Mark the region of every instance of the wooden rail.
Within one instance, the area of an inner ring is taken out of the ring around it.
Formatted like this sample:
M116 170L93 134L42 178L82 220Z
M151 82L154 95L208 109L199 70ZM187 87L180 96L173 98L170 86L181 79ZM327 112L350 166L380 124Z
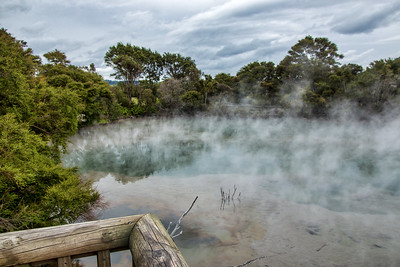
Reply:
M0 235L0 266L30 266L37 262L41 262L53 259L57 260L58 266L68 267L72 266L72 258L81 257L91 255L97 255L97 266L102 267L110 267L110 252L121 250L130 249L132 254L132 262L134 267L151 266L162 266L169 267L188 266L180 252L162 224L157 217L151 214L145 214L88 222L5 233Z

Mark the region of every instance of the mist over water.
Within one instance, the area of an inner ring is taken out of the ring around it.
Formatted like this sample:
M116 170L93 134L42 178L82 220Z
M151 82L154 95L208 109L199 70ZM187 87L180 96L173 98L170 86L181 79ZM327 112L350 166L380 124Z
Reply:
M400 218L400 119L361 122L344 120L327 121L288 118L282 119L228 119L211 117L197 118L151 119L129 120L109 125L83 129L71 141L69 152L62 161L69 166L78 166L85 177L97 179L96 186L110 204L103 217L128 215L134 212L154 212L164 221L176 219L188 207L195 196L199 195L198 203L185 220L183 227L184 233L177 242L191 266L225 266L241 264L252 258L268 256L252 266L271 266L290 265L299 263L326 266L334 263L360 265L377 261L395 265L400 263L398 254L400 229L395 222ZM220 188L232 191L235 184L242 197L222 210L220 206Z

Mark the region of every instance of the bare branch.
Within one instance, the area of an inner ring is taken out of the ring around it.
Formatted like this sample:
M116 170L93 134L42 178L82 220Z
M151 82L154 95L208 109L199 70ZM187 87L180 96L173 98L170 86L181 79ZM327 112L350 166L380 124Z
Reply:
M173 238L182 234L182 230L180 233L176 234L176 232L180 229L181 225L181 222L183 218L187 215L192 208L195 202L197 201L198 197L197 195L196 197L192 203L189 209L184 213L183 214L176 223L174 228L170 234L171 237ZM169 227L168 228L169 230Z
M261 259L266 258L266 256L263 256L250 260L243 264L232 266L228 266L231 267L241 267L246 266L256 261Z
M237 188L235 184L234 187L234 191L232 195L232 201L237 190Z

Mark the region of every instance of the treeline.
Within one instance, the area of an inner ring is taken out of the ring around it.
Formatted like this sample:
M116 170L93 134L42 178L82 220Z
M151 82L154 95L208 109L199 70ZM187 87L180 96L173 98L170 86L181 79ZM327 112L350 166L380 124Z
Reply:
M68 138L75 134L79 127L107 122L124 117L136 116L204 113L223 115L264 116L281 116L287 114L308 117L329 117L333 108L341 103L349 103L368 114L380 113L386 108L395 108L400 102L399 78L400 58L375 61L366 69L356 64L339 65L338 60L342 58L335 44L324 38L305 37L292 47L285 58L277 65L271 62L253 62L241 68L235 76L225 73L212 76L203 74L197 67L194 60L176 53L159 53L146 48L120 43L109 48L105 55L105 62L115 70L113 74L119 82L112 86L96 73L95 65L80 67L71 64L63 52L56 50L44 54L47 63L43 63L41 58L33 54L24 41L18 40L4 29L0 29L0 232L68 223L78 220L84 216L91 216L93 211L101 204L99 195L89 182L82 182L75 168L64 168L61 163L61 155L66 149Z
M307 36L289 49L287 56L277 65L272 62L259 61L253 62L241 68L235 76L225 73L218 74L213 77L202 73L190 57L183 57L178 54L165 53L161 55L157 52L146 48L119 43L109 49L105 57L105 62L116 71L112 74L121 81L114 89L125 115L168 114L191 114L201 111L213 114L255 116L274 116L291 115L307 117L329 117L335 107L345 104L352 107L364 116L382 112L386 108L392 108L399 103L399 77L400 58L374 61L364 70L362 66L355 64L340 65L338 61L344 57L338 53L338 47L326 38L315 38Z

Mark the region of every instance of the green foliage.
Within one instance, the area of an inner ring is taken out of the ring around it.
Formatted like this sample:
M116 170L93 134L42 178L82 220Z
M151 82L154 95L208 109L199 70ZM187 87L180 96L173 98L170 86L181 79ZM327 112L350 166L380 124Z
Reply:
M79 122L80 125L89 125L97 123L101 121L109 121L117 118L122 114L116 98L111 90L111 86L103 80L101 76L89 70L82 69L72 65L58 63L53 64L47 64L41 67L40 75L44 77L48 84L63 91L76 93L79 97L74 104L79 108L81 120ZM57 51L57 55L62 58L64 62L68 61L61 51Z
M40 61L37 56L32 55L32 50L26 47L26 42L17 40L8 33L5 29L1 28L0 31L0 115L3 115L9 112L16 114L18 118L22 120L28 118L30 115L30 96L29 89L31 88L33 81L33 76Z
M205 75L205 78L198 81L196 84L197 91L201 93L202 97L204 100L204 104L207 104L208 102L208 97L212 96L217 93L218 89L217 85L219 84L209 75Z
M260 62L256 61L249 64L241 68L237 74L238 86L237 96L240 98L251 97L249 98L257 99L260 104L260 102L267 103L276 103L279 82L276 76L276 70L274 62Z
M201 93L197 91L188 91L181 96L181 100L183 104L183 110L188 113L193 113L202 109L203 105L203 97Z
M359 106L371 112L382 112L387 105L392 106L397 106L400 102L399 96L400 94L400 74L399 72L400 58L395 59L391 59L375 61L363 72L359 74L348 84L348 88L346 92L347 97L356 101Z
M98 193L92 188L90 183L82 183L74 169L64 168L52 159L50 148L45 140L31 131L28 125L17 122L14 115L8 114L0 117L0 232L47 226L72 222L84 213L89 211L96 203L99 197Z
M67 58L65 54L62 52L56 49L55 50L44 54L43 56L50 62L55 64L68 65L70 62Z
M187 79L193 82L199 80L201 72L197 68L194 60L189 57L185 57L178 54L168 53L164 53L163 58L163 65L166 77L176 79L176 80Z
M181 95L185 93L185 91L182 85L182 82L178 80L172 78L167 80L166 80L160 84L159 91L159 93L161 105L162 110L172 111L181 109L182 105L180 97L181 97Z
M112 67L116 71L112 75L119 79L126 81L124 85L127 97L129 101L133 96L137 97L141 100L144 88L138 85L139 78L143 77L152 84L158 82L162 74L162 56L158 53L142 47L134 46L130 44L125 44L119 43L115 46L110 47L105 56L105 61L107 65Z
M326 78L330 71L339 65L338 64L337 59L342 59L344 55L338 54L337 46L326 38L314 38L310 36L307 36L303 39L299 40L297 44L291 47L291 50L288 51L288 55L281 61L277 68L278 76L282 79L298 80L307 79L313 81L317 81Z
M89 118L104 114L110 115L110 110L98 104L101 100L110 101L113 97L108 84L104 83L99 75L90 73L71 65L62 52L57 50L44 54L52 64L41 65L39 58L33 55L31 49L26 49L26 43L15 39L2 28L0 34L0 173L0 232L53 225L73 222L85 213L89 212L98 204L99 195L92 187L90 183L82 183L75 169L65 168L60 164L60 147L65 148L68 138L77 132L80 116L86 113L90 114ZM107 107L113 107L112 102L107 102Z
M34 103L33 110L33 116L29 119L29 123L37 133L46 136L56 146L61 146L65 148L67 140L69 137L75 134L78 128L78 115L82 112L83 105L80 105L80 98L76 92L63 88L64 89L44 86L36 88L33 91L33 99Z

